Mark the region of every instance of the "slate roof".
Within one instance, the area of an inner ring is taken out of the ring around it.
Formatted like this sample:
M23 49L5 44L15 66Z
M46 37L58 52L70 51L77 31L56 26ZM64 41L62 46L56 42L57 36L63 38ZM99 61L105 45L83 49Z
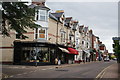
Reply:
M84 25L80 25L82 26L79 26L79 31L81 34L84 26Z
M86 35L88 28L88 27L84 27L84 32Z
M67 17L65 20L66 25L68 22L69 24L72 19L72 17Z
M49 16L50 18L56 20L54 21L58 21L58 20L55 16L50 13L49 12Z
M78 21L73 21L73 30L76 30L77 24L78 26Z
M72 17L69 17L65 18L65 26L70 27L70 24L69 24L72 19Z
M57 18L60 18L63 14L65 12L62 12L58 13L50 13Z
M49 8L43 5L38 5L32 4L28 6L30 7L28 8L34 8L46 10L51 10Z

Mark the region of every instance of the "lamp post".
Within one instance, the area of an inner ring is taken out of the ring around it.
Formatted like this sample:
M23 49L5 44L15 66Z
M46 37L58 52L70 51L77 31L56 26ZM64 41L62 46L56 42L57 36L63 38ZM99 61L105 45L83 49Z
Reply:
M38 48L36 46L35 53L35 65L37 68L38 63L37 65L37 60Z

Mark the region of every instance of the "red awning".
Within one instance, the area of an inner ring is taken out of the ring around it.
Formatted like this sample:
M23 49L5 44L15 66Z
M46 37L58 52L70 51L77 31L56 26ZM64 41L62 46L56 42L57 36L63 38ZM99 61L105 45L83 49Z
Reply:
M73 54L78 55L78 51L72 48L68 48L69 54Z

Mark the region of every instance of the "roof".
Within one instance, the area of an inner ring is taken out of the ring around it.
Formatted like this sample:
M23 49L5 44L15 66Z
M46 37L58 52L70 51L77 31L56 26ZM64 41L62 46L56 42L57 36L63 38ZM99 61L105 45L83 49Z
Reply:
M58 13L50 13L57 18L60 18L63 14L65 12L62 12Z
M49 12L49 16L50 18L56 20L54 21L58 21L58 20L55 16L50 13Z
M33 4L29 5L29 8L35 8L39 9L48 10L49 12L50 9L44 5L40 5Z
M84 25L80 25L82 26L79 26L79 32L82 32Z
M78 26L78 21L73 21L74 25L73 23L73 30L76 30L77 24Z
M86 34L88 30L88 27L84 27L84 33Z
M72 17L67 17L65 21L66 25L68 22L69 24L72 19Z
M74 22L73 26L76 27L78 23L79 22Z

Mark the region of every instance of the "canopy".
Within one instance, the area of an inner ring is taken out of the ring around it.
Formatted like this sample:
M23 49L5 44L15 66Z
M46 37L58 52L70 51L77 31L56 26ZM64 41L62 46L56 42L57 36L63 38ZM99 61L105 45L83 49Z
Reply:
M68 50L64 48L58 47L58 48L64 52L69 53L69 51Z
M78 51L72 48L68 48L69 54L73 54L78 55Z

